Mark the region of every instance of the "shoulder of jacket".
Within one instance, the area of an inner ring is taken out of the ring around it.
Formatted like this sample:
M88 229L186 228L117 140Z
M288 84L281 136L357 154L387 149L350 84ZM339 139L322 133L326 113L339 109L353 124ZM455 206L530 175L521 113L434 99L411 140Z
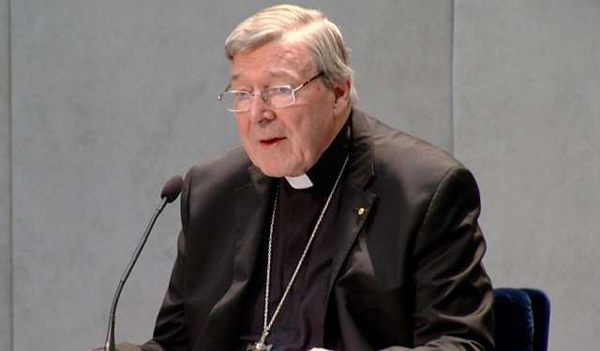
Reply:
M198 163L190 168L187 173L185 179L185 184L192 185L202 183L206 186L217 187L221 184L230 188L234 188L250 181L248 169L251 163L247 155L242 147L238 147L228 152L222 156L208 161Z
M396 179L401 182L407 182L413 185L419 184L431 186L437 185L447 173L454 169L465 168L463 164L445 150L410 134L392 127L372 117L365 115L372 131L373 162L376 178L392 181Z

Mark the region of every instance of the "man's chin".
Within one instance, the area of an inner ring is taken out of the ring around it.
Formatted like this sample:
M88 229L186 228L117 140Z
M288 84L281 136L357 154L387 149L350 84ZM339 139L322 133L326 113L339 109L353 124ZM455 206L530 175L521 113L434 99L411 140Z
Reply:
M265 167L259 167L264 175L275 178L280 178L284 177L289 176L289 172L287 172L279 170L275 170L271 168Z
M264 165L256 165L262 172L264 174L270 177L278 178L285 177L292 177L301 175L306 172L301 168L296 169L287 165L279 165L268 164Z

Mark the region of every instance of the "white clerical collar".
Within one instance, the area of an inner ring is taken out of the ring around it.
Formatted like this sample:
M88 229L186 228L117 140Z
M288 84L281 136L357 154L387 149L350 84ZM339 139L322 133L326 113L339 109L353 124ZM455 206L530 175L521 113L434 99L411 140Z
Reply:
M287 176L285 177L287 181L291 187L298 190L310 188L314 185L306 173L299 176L291 177L292 176Z

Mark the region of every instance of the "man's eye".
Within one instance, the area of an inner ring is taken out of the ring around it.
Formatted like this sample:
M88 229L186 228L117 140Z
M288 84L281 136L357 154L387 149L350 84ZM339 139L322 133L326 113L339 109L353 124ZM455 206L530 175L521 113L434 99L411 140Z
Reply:
M290 88L285 86L280 86L282 87L275 87L269 90L271 95L288 94L290 92Z
M242 91L238 91L236 92L235 93L235 98L239 100L242 99L248 99L250 95L248 92Z

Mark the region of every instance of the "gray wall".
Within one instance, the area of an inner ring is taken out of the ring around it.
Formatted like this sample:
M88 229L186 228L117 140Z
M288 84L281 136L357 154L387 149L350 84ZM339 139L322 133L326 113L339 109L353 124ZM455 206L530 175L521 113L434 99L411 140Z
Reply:
M121 0L93 1L67 0L4 0L0 12L0 158L0 349L13 351L46 350L79 350L103 344L108 308L119 277L157 201L161 185L172 174L183 173L193 163L210 159L238 144L233 121L216 103L215 96L225 85L228 67L221 48L225 37L238 22L273 1L178 0L174 1ZM596 1L491 1L389 0L370 3L359 0L298 1L321 9L340 25L350 48L361 108L390 123L452 151L474 171L481 185L484 209L482 224L490 244L486 264L497 286L538 286L550 293L553 303L551 350L594 347L599 326L591 319L600 306L593 293L600 285L593 255L600 246L593 236L592 217L600 208L597 180L600 169L599 151L599 60L600 3ZM178 220L177 205L164 212L120 300L117 339L141 342L150 337L155 314L163 295L174 254Z
M11 311L12 307L11 294L12 290L11 263L10 209L11 205L10 177L11 173L10 150L10 50L9 31L10 27L9 14L9 0L0 0L0 350L11 350L11 334L12 316Z
M552 301L551 350L597 349L600 326L598 322L600 278L600 271L597 267L600 248L598 217L600 213L600 2L596 0L476 1L455 1L454 90L455 154L473 169L479 180L483 201L482 223L490 247L486 262L496 285L540 287L548 292Z

